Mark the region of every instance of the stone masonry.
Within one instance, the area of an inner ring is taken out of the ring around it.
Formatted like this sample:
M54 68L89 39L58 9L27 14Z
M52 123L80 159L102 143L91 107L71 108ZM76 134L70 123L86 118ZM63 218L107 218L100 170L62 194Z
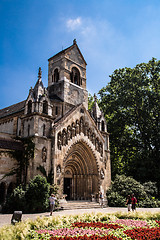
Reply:
M22 138L33 137L35 148L34 159L30 159L28 174L28 181L36 175L41 173L37 167L42 166L48 175L52 171L54 181L59 187L59 195L61 199L65 197L69 200L95 200L101 190L105 195L107 189L110 185L111 181L109 138L106 121L98 106L96 97L95 95L93 108L88 112L88 93L86 89L86 63L82 54L75 40L72 45L48 59L48 87L45 88L42 81L42 72L39 68L38 79L34 88L30 89L27 99L21 102L0 110L0 162L1 166L0 173L0 193L1 197L0 202L4 201L7 192L12 191L16 184L16 176L2 177L16 165L16 160L10 157L9 151L23 151L20 139L15 141L16 137Z

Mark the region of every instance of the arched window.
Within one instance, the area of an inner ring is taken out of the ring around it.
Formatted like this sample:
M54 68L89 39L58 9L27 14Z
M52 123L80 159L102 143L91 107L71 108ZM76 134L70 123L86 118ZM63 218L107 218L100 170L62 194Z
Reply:
M59 78L59 73L57 67L54 71L54 82L58 82Z
M3 181L0 185L0 204L4 202L5 198L6 190L6 185Z
M101 126L101 131L105 131L105 125L103 120L102 119Z
M31 99L28 103L28 108L27 112L28 114L32 112L32 102Z
M74 67L72 68L71 77L71 82L80 86L80 74L78 69Z
M28 136L30 136L30 123L28 126Z
M46 134L46 127L44 123L43 125L43 136L47 135Z
M61 132L58 133L57 141L58 149L61 150L62 140Z
M56 105L55 111L55 115L58 115L58 107Z
M48 105L47 101L43 101L43 112L44 114L48 114Z

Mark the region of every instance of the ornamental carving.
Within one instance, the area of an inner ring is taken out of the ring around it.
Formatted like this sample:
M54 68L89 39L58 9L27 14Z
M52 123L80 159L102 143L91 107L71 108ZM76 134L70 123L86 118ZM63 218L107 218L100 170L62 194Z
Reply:
M68 140L69 141L77 135L81 134L82 132L85 136L89 137L88 138L92 143L95 147L95 150L99 152L102 157L103 155L103 145L102 143L96 135L93 129L89 128L89 127L88 123L84 121L83 117L81 117L80 120L76 120L76 122L74 122L70 125L68 125L67 129L64 128L61 133L60 131L57 136L57 145L59 150L61 150L62 146L66 146L68 144Z
M61 150L61 144L62 146L61 137L61 133L59 131L58 135L58 139L57 142L58 140L57 146L58 144L58 149Z
M103 168L100 170L100 173L101 179L104 179L104 175L105 176Z
M57 174L60 174L61 172L61 167L62 166L58 165L56 170Z

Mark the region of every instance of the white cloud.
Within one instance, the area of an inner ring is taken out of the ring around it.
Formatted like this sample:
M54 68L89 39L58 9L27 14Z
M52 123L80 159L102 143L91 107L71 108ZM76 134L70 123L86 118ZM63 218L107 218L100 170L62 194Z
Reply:
M74 30L82 24L82 21L80 17L78 17L74 19L68 19L66 24L68 29L68 30L73 31Z

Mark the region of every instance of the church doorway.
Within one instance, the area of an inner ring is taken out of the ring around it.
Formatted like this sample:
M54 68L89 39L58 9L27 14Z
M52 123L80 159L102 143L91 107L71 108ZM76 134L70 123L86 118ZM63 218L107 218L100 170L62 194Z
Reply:
M68 200L91 200L92 195L96 196L98 194L99 190L99 179L98 168L95 157L92 151L85 143L81 141L75 144L71 147L66 159L65 158L64 166L64 170L63 193L68 196L66 196L67 201Z
M72 178L64 178L64 191L63 191L66 196L66 200L71 200L71 194L72 196L71 192L72 186L71 188Z

